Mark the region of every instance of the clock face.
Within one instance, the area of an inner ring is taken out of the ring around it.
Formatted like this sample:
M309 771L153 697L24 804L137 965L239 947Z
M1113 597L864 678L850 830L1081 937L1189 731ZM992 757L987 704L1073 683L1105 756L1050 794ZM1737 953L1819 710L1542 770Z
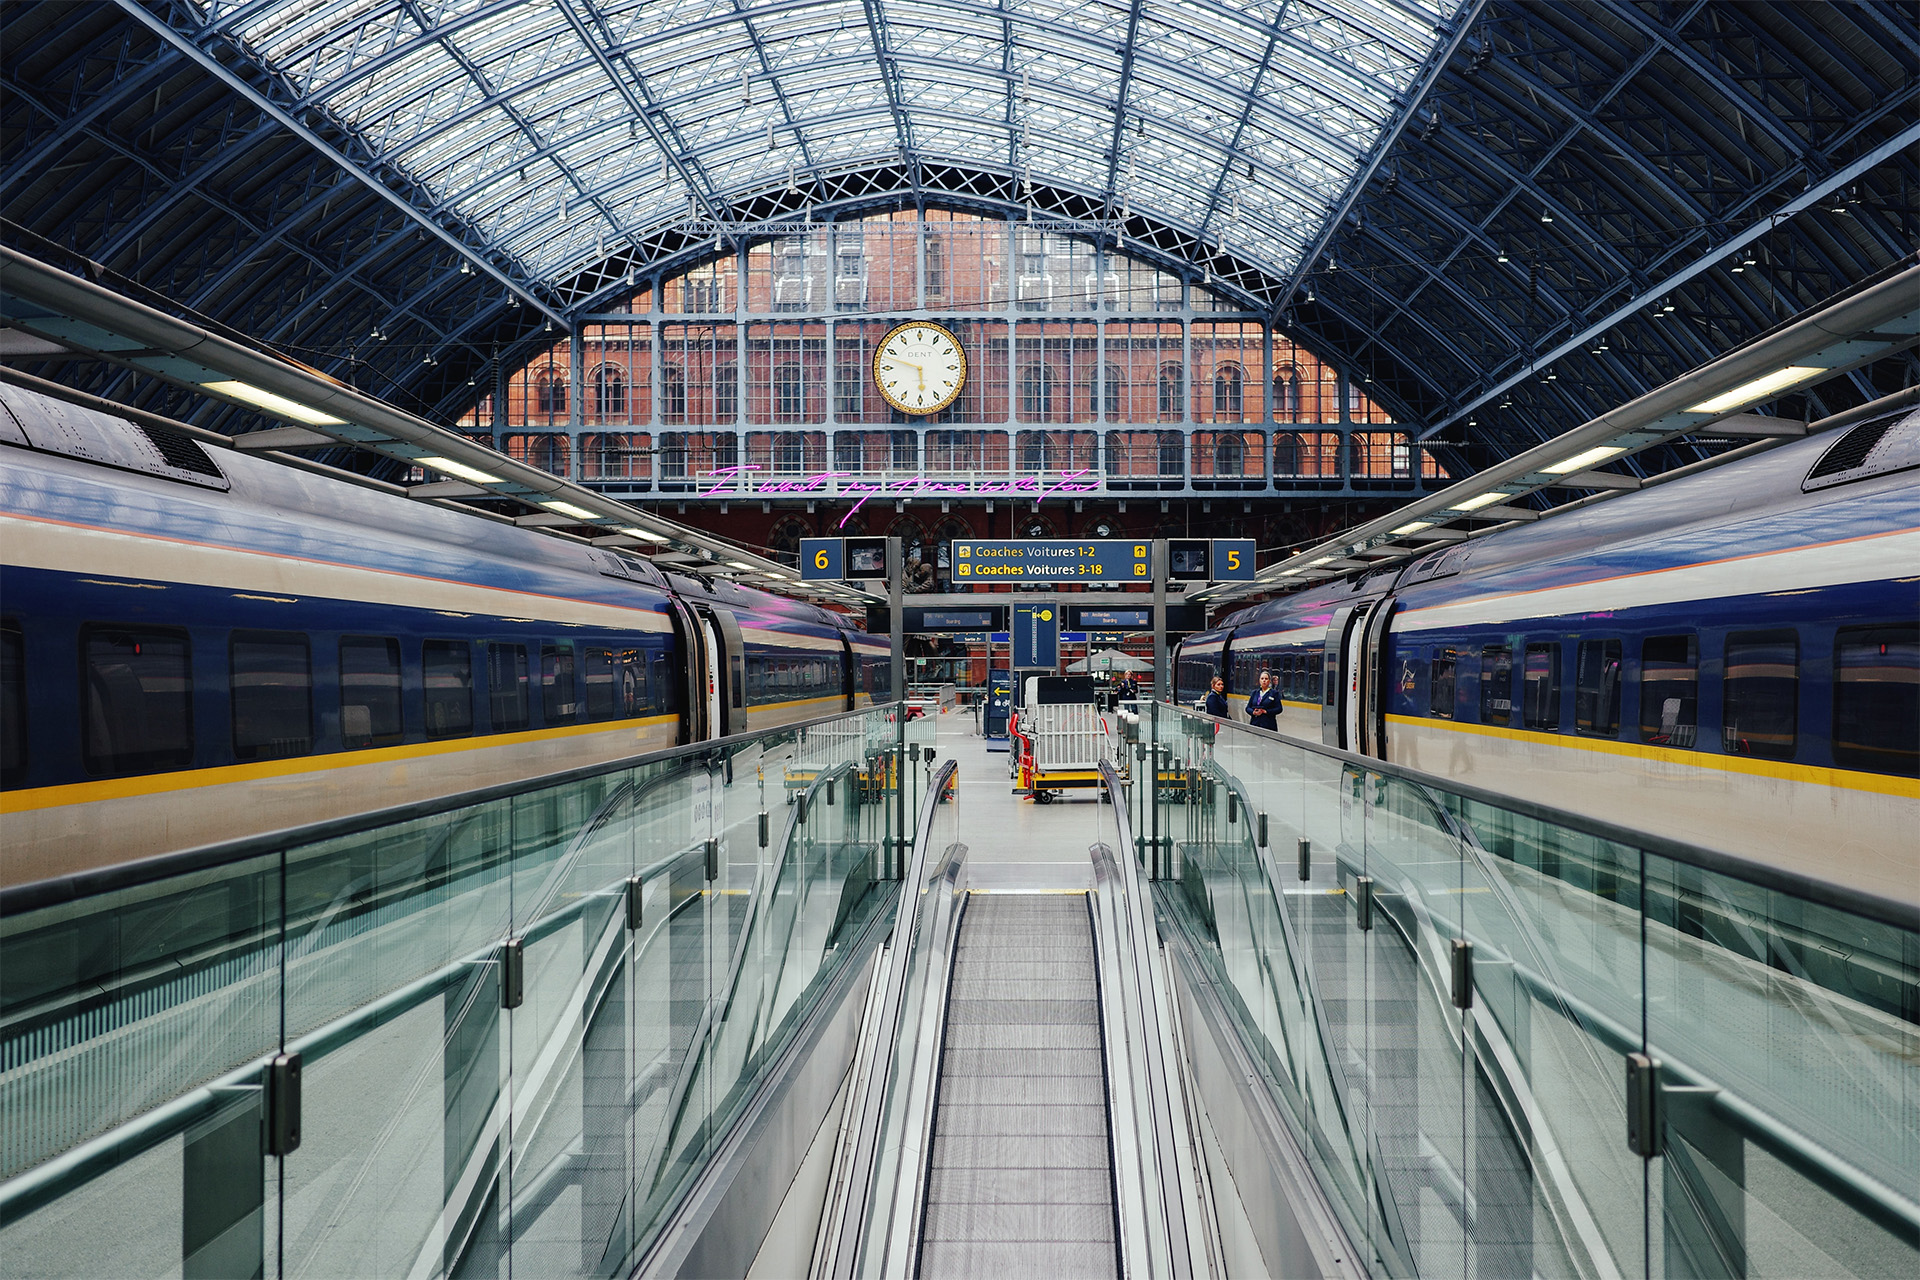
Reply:
M930 415L950 405L962 390L967 374L967 360L955 335L943 326L927 321L909 321L891 330L877 347L873 363L874 381L883 398L894 408L911 415Z

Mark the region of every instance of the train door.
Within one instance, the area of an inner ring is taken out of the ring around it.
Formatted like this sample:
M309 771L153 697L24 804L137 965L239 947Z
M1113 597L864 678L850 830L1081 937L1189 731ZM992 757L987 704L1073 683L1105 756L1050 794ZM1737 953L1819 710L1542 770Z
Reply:
M1349 750L1358 750L1362 696L1361 658L1366 630L1364 624L1373 602L1338 608L1329 622L1324 645L1322 740L1324 744Z
M1389 699L1391 674L1387 668L1386 642L1387 632L1394 606L1393 597L1388 596L1375 603L1369 611L1364 627L1356 626L1355 632L1365 634L1359 655L1360 674L1356 686L1360 693L1355 721L1358 728L1355 751L1385 759L1385 714Z
M702 604L698 607L707 636L711 655L707 694L713 736L727 736L746 732L749 728L745 684L745 650L743 633L734 614L726 608Z
M841 651L842 684L844 699L844 709L848 711L854 710L857 690L858 665L849 638L842 632L840 637Z
M716 734L717 710L714 700L718 683L711 630L704 619L696 617L692 609L677 596L669 596L669 606L682 658L683 689L682 693L681 740L683 744L704 740Z

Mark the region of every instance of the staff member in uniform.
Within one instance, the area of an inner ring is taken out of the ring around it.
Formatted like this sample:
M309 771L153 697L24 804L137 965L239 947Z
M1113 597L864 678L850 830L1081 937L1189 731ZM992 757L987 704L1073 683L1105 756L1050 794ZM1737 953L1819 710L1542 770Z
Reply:
M1259 688L1249 699L1248 710L1250 721L1254 726L1270 730L1277 730L1276 716L1283 710L1280 694L1274 686L1271 671L1262 670L1259 675Z
M1209 692L1204 701L1203 709L1206 714L1221 719L1230 718L1230 709L1224 691L1224 679L1216 675L1212 680Z

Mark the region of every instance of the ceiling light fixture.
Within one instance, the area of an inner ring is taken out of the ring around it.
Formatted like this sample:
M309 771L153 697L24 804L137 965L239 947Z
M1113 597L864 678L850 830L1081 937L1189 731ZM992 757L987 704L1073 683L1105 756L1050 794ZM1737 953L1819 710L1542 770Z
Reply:
M666 544L671 541L668 537L648 530L633 526L621 526L618 531L655 544Z
M577 505L562 501L542 501L541 505L559 514L582 520L591 521L599 518L595 513Z
M1715 414L1727 412L1765 399L1773 394L1827 372L1825 367L1795 365L1786 367L1688 407L1687 412Z
M1452 509L1463 511L1473 511L1499 503L1512 496L1503 491L1495 490L1452 504Z
M240 400L266 410L276 415L312 425L342 425L343 419L237 380L227 380L201 384L205 389L230 398Z
M1560 463L1543 468L1548 474L1563 475L1586 469L1626 451L1623 447L1601 446L1584 451Z
M1414 521L1389 531L1394 535L1409 535L1432 527L1432 522L1420 521Z
M501 478L475 467L445 457L428 455L413 459L417 464L472 483L481 484L494 484L503 482Z

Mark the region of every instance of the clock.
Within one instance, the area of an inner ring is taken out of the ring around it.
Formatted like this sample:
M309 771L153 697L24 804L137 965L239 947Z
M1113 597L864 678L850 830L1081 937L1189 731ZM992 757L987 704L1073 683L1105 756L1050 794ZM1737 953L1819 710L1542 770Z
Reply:
M877 346L873 362L874 383L882 396L893 408L910 415L930 415L950 405L964 388L967 372L967 359L955 334L938 323L917 320L903 323L890 330Z

